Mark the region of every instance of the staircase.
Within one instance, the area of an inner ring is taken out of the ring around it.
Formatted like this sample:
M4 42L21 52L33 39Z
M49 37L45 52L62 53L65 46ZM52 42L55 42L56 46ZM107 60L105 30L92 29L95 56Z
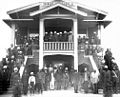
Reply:
M99 57L97 55L93 55L93 58L96 64L97 68L100 68L101 64L101 60L97 58Z
M27 65L34 64L39 65L39 52L38 51L34 51L33 54L33 56L32 57L28 57L26 64Z
M90 73L91 72L93 71L93 66L90 60L89 56L85 56L85 52L83 51L79 51L78 54L78 63L79 65L83 64L83 63L88 65Z
M12 94L13 92L13 91L12 87L9 87L7 93L8 94Z
M99 71L94 59L93 56L89 56L91 63L93 67L93 70L96 70L96 72L99 76Z

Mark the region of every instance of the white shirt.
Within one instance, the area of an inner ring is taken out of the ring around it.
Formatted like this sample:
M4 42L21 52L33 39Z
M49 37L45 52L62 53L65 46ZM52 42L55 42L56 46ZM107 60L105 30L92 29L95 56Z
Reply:
M93 72L91 74L91 81L93 84L98 82L98 74Z
M29 85L31 83L29 82L34 82L34 85L36 83L35 76L30 76L28 82Z

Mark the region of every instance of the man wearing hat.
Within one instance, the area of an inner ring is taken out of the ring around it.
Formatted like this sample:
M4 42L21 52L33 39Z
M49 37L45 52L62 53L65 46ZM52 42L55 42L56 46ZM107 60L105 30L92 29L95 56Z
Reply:
M111 71L109 70L107 65L104 66L103 75L103 79L102 77L103 83L103 93L104 97L112 97L112 83L111 79L112 81Z
M74 92L77 93L78 93L80 82L80 74L81 73L77 72L77 70L74 70L73 76L73 80Z
M36 81L34 74L34 72L31 72L29 77L28 82L30 90L30 93L33 94L34 94Z
M8 65L4 65L2 69L3 69L2 72L2 82L3 88L2 89L4 92L7 91L8 85L7 83L9 82L9 72Z
M93 92L93 93L97 94L95 93L99 93L98 92L97 84L99 79L98 78L99 75L96 73L96 70L93 70L93 72L91 72L90 79L92 84Z
M13 95L14 97L22 95L21 94L21 86L20 75L18 71L18 68L16 67L14 67L14 71L11 76L11 85L13 88Z
M63 85L64 89L67 89L69 85L69 77L68 70L68 66L67 68L66 66L65 71L63 74Z
M28 70L25 70L23 76L22 74L22 78L23 90L23 94L26 95L27 95L28 91L28 79L29 75L27 71Z

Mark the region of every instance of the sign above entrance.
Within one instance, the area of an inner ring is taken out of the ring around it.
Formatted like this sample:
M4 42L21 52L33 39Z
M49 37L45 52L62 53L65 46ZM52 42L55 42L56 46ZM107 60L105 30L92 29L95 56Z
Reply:
M44 3L40 5L40 9L44 9L51 6L58 4L61 4L68 7L72 8L76 8L75 4L72 2L67 2L60 0L55 0L52 2L42 2Z

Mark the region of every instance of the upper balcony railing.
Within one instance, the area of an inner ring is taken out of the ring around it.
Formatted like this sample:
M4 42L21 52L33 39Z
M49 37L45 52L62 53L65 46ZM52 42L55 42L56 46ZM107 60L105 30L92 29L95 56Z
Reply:
M47 51L51 50L52 51L59 51L57 50L62 51L73 51L74 49L74 42L44 42L44 48L43 49Z

